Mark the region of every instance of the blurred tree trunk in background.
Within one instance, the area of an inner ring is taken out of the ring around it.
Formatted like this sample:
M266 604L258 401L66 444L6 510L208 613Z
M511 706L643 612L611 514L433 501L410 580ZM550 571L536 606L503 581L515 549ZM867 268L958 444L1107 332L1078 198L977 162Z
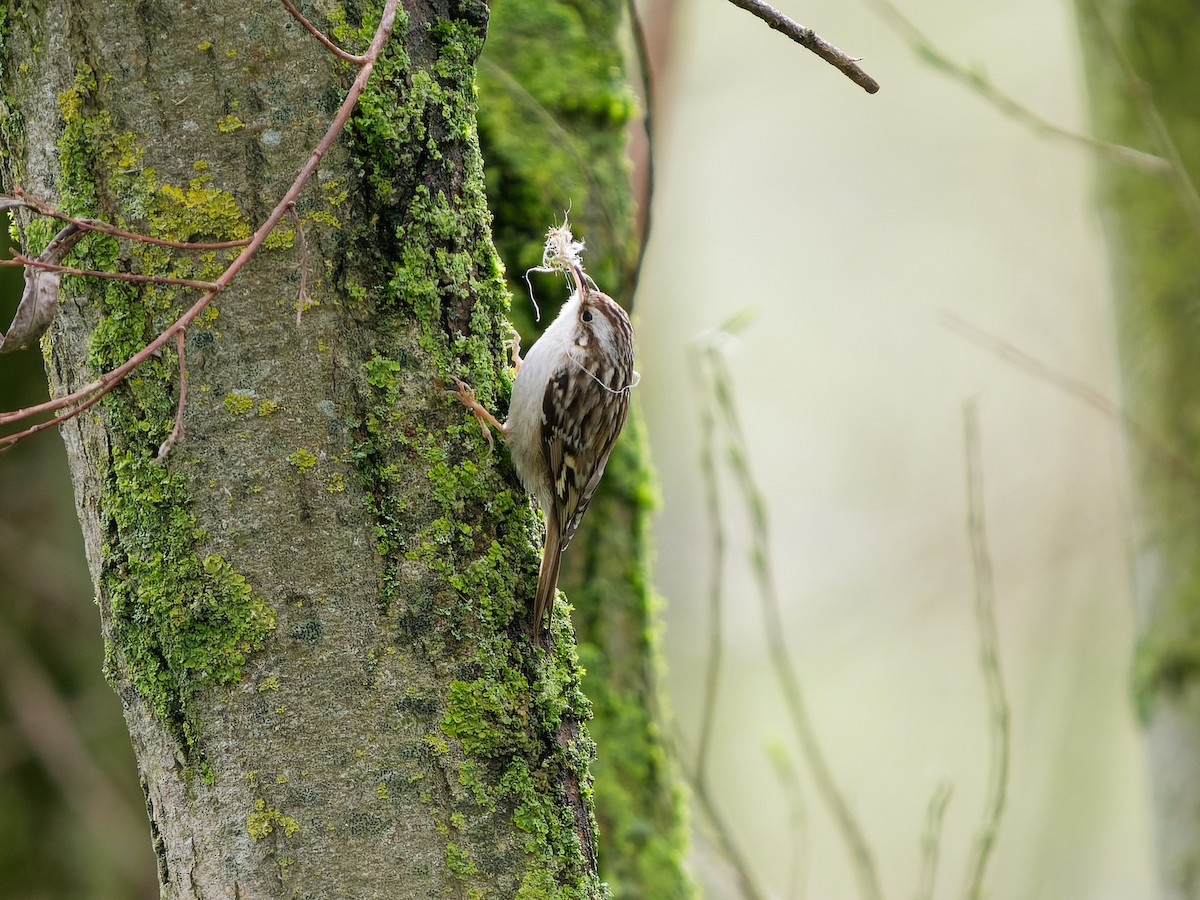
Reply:
M561 219L568 209L575 234L588 242L585 264L600 287L631 308L639 254L627 152L627 130L639 111L627 81L626 48L632 44L625 0L496 0L480 65L480 132L496 238L514 296L513 316L530 344L541 326L553 320L563 291L561 277L531 276L542 308L541 322L533 322L524 271L540 262L544 223ZM667 748L658 630L651 571L651 519L656 493L636 390L633 413L564 562L560 584L570 598L593 718L589 728L598 746L595 797L600 836L600 875L620 898L683 898L695 893L684 864L688 843L687 822L678 772Z
M1194 180L1200 172L1200 35L1195 4L1186 0L1077 0L1093 119L1098 137L1149 150L1176 161L1173 174L1163 177L1102 161L1100 201L1112 259L1119 350L1126 410L1160 445L1130 441L1135 493L1135 571L1141 630L1133 668L1135 700L1147 739L1159 862L1165 897L1200 898L1200 646L1200 209ZM1180 464L1164 463L1163 448L1168 448Z
M62 427L105 638L106 670L122 701L146 798L163 897L460 895L598 897L585 695L562 610L548 654L530 648L529 604L537 571L537 526L526 499L465 412L447 399L434 380L461 374L489 405L502 405L504 294L488 228L471 92L487 9L482 3L407 2L359 111L297 204L307 237L307 260L289 229L254 259L186 339L189 386L185 436L163 464L154 455L172 427L179 387L175 352L150 360L97 407ZM3 26L4 178L68 209L174 240L225 240L242 236L266 217L331 119L351 76L276 5L80 2L9 10ZM71 280L48 345L52 386L60 394L123 362L194 299L171 288ZM607 519L606 532L624 528L638 619L628 654L609 647L617 664L652 671L646 614L644 450L636 439L618 477L641 506ZM71 257L82 266L212 278L223 260L124 244L93 234ZM640 819L642 829L668 828L674 884L682 884L679 805L647 714L638 736L641 766L653 765L670 815ZM337 7L304 9L353 50L364 47L379 13ZM295 311L300 266L309 266L316 304L297 326ZM621 135L627 115L585 106L583 115ZM40 251L54 227L25 219L26 250ZM590 18L581 2L576 21L602 25L610 49L619 15ZM631 258L627 226L615 220L617 256ZM615 78L610 64L587 77ZM134 873L111 895L127 896Z

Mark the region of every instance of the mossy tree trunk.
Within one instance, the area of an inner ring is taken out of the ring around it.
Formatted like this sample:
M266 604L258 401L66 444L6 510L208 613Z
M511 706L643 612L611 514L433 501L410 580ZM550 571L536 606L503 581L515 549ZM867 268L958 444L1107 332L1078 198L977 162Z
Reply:
M499 454L489 457L476 424L440 390L437 378L465 377L488 405L503 406L503 330L508 300L490 237L473 101L474 62L483 41L487 9L475 0L407 2L353 122L297 205L306 241L283 227L186 337L186 434L163 463L154 454L172 427L180 385L174 352L147 362L98 406L62 427L106 642L108 675L122 700L144 786L163 897L598 896L586 712L570 630L560 609L549 654L531 648L529 604L537 569L537 519ZM72 212L175 241L241 238L265 218L324 131L352 76L276 5L218 1L10 3L4 23L4 178ZM46 349L53 391L60 395L121 362L177 316L194 298L178 289L70 279ZM82 266L209 279L223 267L223 254L171 252L92 234L72 256ZM379 10L313 2L302 10L354 51L366 46ZM296 324L298 277L306 264L314 304ZM54 227L24 220L27 251L40 251Z
M574 232L587 241L587 268L600 286L633 311L638 245L627 152L628 128L637 126L638 107L628 83L626 48L633 46L625 0L494 0L487 44L480 61L480 128L496 237L514 295L514 315L528 343L537 335L523 273L540 261L543 222L560 219L568 208ZM600 872L617 897L658 899L693 897L695 890L685 866L689 840L682 788L664 733L659 634L651 575L651 520L656 490L636 394L634 411L615 449L599 489L565 558L560 583L571 602L585 675L582 684L594 710L589 729L597 743L595 811L600 827ZM534 275L543 325L553 319L560 280Z
M1126 409L1154 438L1130 442L1135 494L1135 568L1141 632L1134 663L1134 696L1145 729L1164 897L1200 898L1200 711L1200 222L1194 183L1200 172L1200 119L1197 115L1197 88L1200 83L1200 40L1195 4L1177 0L1077 0L1095 130L1103 138L1172 156L1157 117L1177 150L1179 163L1173 176L1157 177L1106 162L1100 173L1100 200L1112 257L1119 350ZM1164 464L1163 448L1168 448L1180 464ZM1124 54L1145 91L1122 65Z

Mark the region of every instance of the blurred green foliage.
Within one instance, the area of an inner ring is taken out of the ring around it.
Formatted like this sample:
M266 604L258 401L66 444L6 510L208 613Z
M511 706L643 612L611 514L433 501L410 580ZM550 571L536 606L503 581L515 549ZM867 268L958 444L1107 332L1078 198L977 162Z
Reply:
M133 757L116 697L101 675L103 648L79 528L74 511L64 449L56 434L46 431L3 453L0 466L0 898L87 898L121 900L157 896L151 851ZM9 410L37 403L47 398L47 382L37 350L0 355L0 409ZM6 328L19 299L22 282L20 269L0 269L0 328Z

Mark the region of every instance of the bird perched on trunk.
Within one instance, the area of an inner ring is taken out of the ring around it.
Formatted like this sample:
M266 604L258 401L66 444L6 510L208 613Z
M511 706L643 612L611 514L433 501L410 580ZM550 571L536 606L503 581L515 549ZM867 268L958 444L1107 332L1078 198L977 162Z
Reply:
M628 315L614 300L597 289L585 275L579 258L584 244L573 239L566 223L549 231L541 271L567 271L576 288L558 314L522 360L517 339L513 343L513 364L516 369L507 421L502 424L476 400L472 388L458 380L453 394L474 413L490 443L489 423L503 434L514 466L526 490L534 496L545 517L546 537L533 610L534 641L540 644L544 619L552 611L562 552L570 542L602 476L608 457L627 416L631 389L636 383L633 330Z

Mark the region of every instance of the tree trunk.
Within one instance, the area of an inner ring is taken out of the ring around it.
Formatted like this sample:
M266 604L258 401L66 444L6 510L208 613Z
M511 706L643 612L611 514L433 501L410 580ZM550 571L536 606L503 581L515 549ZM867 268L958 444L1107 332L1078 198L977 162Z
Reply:
M538 333L527 298L525 270L541 261L541 223L561 218L569 208L573 230L587 241L586 262L597 283L628 308L632 306L638 252L626 149L637 106L626 80L627 13L625 0L496 0L480 65L480 129L498 245L507 264L516 318L528 342ZM634 410L598 490L564 560L560 584L571 600L585 675L582 683L594 711L589 728L598 745L596 792L601 877L621 898L684 898L696 893L685 865L689 840L681 781L667 744L657 617L651 569L651 517L657 492L635 391ZM555 279L536 280L543 324L553 320Z
M344 140L335 145L297 205L304 236L283 227L187 335L185 434L163 463L154 454L172 428L180 386L174 351L148 361L100 404L62 427L107 647L107 671L122 701L144 786L163 897L598 896L585 709L570 632L560 615L549 654L532 649L529 606L537 569L537 520L515 478L437 381L460 375L492 406L505 395L501 341L508 300L490 237L475 130L473 80L487 13L482 2L408 2ZM353 76L280 8L227 2L71 3L10 7L5 25L5 178L75 213L173 240L216 241L243 237L266 217L316 144ZM53 391L59 395L120 364L193 302L181 288L69 279L48 347ZM175 252L92 234L72 256L78 266L204 279L222 270L226 254ZM303 10L351 50L362 51L379 12L336 8ZM55 228L26 221L26 250L40 251ZM297 290L306 267L314 304L296 324Z
M1200 40L1194 4L1173 0L1137 0L1133 3L1077 0L1095 130L1100 137L1172 156L1165 134L1179 152L1174 174L1161 177L1105 162L1100 174L1101 205L1113 262L1118 339L1126 410L1152 437L1130 441L1135 497L1135 568L1141 632L1134 664L1134 693L1147 741L1163 895L1173 898L1200 897L1200 619L1200 315L1200 223L1193 179L1200 170L1200 119L1196 115L1196 89L1200 81ZM1136 83L1121 62L1124 54L1141 84ZM1165 449L1173 462L1164 465Z

